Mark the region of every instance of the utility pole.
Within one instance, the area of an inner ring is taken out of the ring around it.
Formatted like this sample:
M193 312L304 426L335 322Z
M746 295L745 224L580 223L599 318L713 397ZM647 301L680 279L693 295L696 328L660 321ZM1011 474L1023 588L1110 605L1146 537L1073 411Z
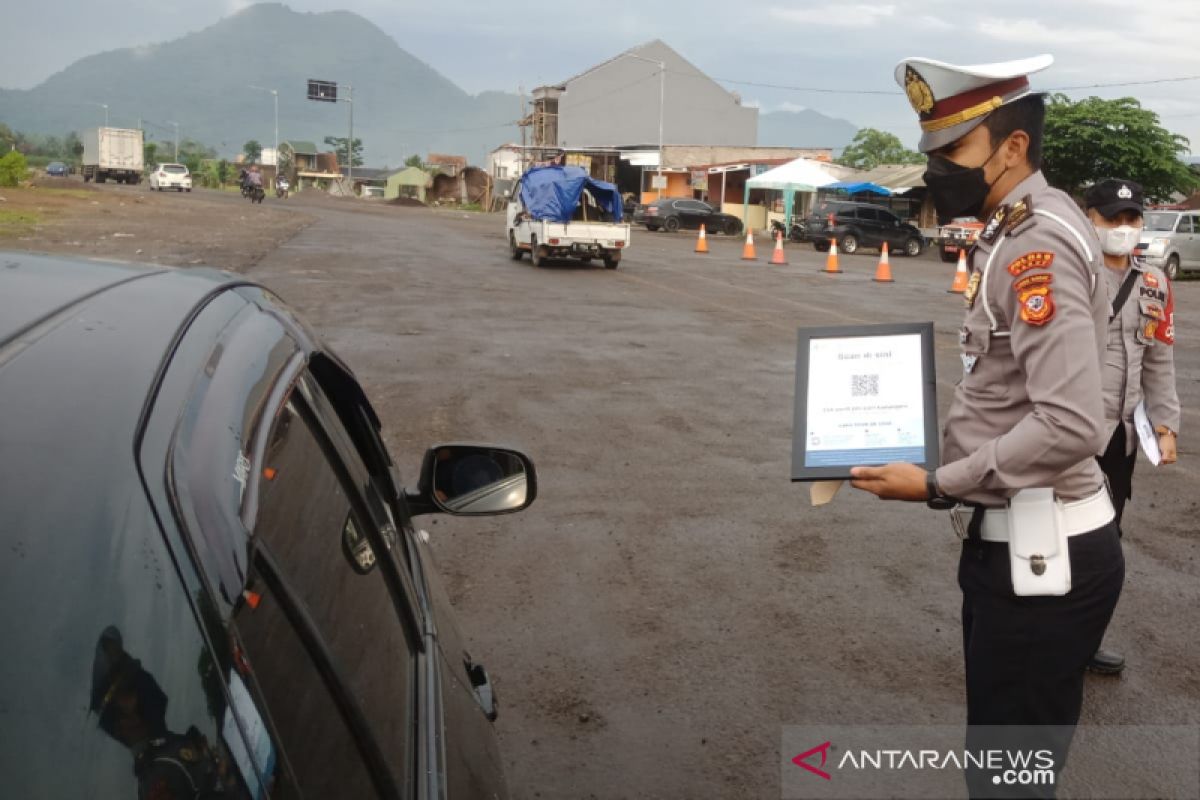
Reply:
M658 166L656 182L656 197L661 198L665 186L663 174L664 158L664 119L665 97L665 78L666 68L665 61L650 59L627 51L623 55L657 65L659 69L660 94L658 128Z
M353 143L354 139L353 134L353 86L347 83L348 97L346 101L349 106L349 137L347 141L348 179L350 185L351 192L353 195Z
M179 158L179 123L171 121L167 121L167 124L173 125L175 130L174 137L174 161L178 164Z

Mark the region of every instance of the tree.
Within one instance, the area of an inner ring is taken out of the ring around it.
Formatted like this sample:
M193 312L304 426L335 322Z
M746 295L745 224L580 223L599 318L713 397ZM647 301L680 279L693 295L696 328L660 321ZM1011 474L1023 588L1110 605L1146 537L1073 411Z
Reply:
M339 164L343 164L345 160L347 149L346 145L347 137L343 137L325 136L324 143L329 146L338 156ZM353 166L362 166L364 162L362 155L363 147L361 138L355 137L353 141L352 152L352 162Z
M146 141L143 146L144 157L143 162L147 170L151 169L157 163L157 153L158 145L151 141Z
M262 145L256 140L253 139L246 142L243 147L243 152L246 156L246 160L251 164L257 164L260 158L262 151Z
M836 163L861 169L872 169L882 164L924 164L925 158L922 154L906 149L896 135L871 128L864 128L857 131L850 145L845 148Z
M1142 108L1135 98L1108 100L1091 97L1076 102L1061 94L1054 94L1048 101L1043 146L1043 171L1051 184L1071 194L1077 194L1088 185L1105 178L1121 178L1136 181L1142 185L1148 199L1162 202L1177 192L1186 194L1200 186L1200 181L1179 158L1188 151L1188 140L1161 127L1156 113Z
M71 159L78 159L82 156L84 148L83 144L76 132L71 131L64 137L63 144L64 155Z
M26 160L23 154L17 150L12 150L0 157L0 186L11 187L17 186L19 182L26 179L28 169Z
M413 155L406 159L404 163L406 167L415 167L420 168L424 166L421 158L419 155Z

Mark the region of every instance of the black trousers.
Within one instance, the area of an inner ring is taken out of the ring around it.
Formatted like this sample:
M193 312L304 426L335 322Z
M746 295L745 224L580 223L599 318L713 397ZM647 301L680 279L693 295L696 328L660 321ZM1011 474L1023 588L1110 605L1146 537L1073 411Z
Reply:
M1126 502L1132 497L1132 477L1136 463L1137 453L1136 446L1132 454L1126 455L1127 440L1123 423L1119 423L1103 455L1096 458L1107 480L1116 513L1116 520L1119 528Z
M1030 749L1047 749L1055 753L1055 772L1062 770L1074 725L1078 722L1082 703L1085 666L1097 650L1119 598L1125 569L1117 523L1113 521L1097 530L1068 538L1073 587L1066 596L1019 597L1013 593L1007 544L968 539L963 545L959 568L959 583L963 593L962 615L968 710L968 748L989 745L988 733L977 726L1037 726L1019 733L1020 746ZM1053 797L1054 787L996 787L991 773L968 772L968 786L972 797ZM973 534L977 533L978 520L972 524Z

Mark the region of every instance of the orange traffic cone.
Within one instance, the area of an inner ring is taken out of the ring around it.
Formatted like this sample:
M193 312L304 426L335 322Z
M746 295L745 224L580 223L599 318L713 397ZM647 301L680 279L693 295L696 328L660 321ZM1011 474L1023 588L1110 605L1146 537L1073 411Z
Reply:
M968 274L966 262L965 251L960 248L956 271L952 287L947 291L950 293L965 293L968 286Z
M769 263L773 265L787 265L784 250L782 232L777 232L775 248L771 259Z
M753 261L757 260L756 257L755 247L753 237L753 232L751 228L747 228L747 235L743 250L742 260L748 260Z
M708 253L709 251L706 239L706 231L705 226L703 223L699 230L698 238L694 252L697 253Z
M881 249L880 259L874 279L877 282L893 282L893 280L890 268L888 245L884 242Z
M828 274L840 274L841 272L839 268L837 246L836 239L831 238L825 269L823 271Z

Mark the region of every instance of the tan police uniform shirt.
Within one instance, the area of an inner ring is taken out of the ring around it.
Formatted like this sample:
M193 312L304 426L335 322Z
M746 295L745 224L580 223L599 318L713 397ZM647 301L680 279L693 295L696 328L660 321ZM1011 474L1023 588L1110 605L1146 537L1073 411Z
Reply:
M1105 446L1100 364L1110 306L1100 280L1101 250L1093 227L1069 196L1049 186L1039 171L1018 184L989 218L969 256L970 278L966 296L968 307L960 338L964 371L950 408L943 437L943 465L937 471L938 484L947 495L988 506L1002 506L1020 488L1049 487L1066 502L1092 496L1105 485L1095 457Z
M1177 434L1181 419L1180 406L1176 390L1173 350L1173 322L1168 316L1170 285L1164 272L1134 258L1131 267L1138 275L1126 300L1119 312L1108 325L1103 374L1104 409L1106 424L1105 442L1110 441L1118 425L1125 425L1126 455L1131 454L1137 446L1136 432L1133 425L1134 410L1144 398L1148 416L1154 425L1164 425ZM1111 305L1128 273L1104 266L1103 271L1107 298Z

